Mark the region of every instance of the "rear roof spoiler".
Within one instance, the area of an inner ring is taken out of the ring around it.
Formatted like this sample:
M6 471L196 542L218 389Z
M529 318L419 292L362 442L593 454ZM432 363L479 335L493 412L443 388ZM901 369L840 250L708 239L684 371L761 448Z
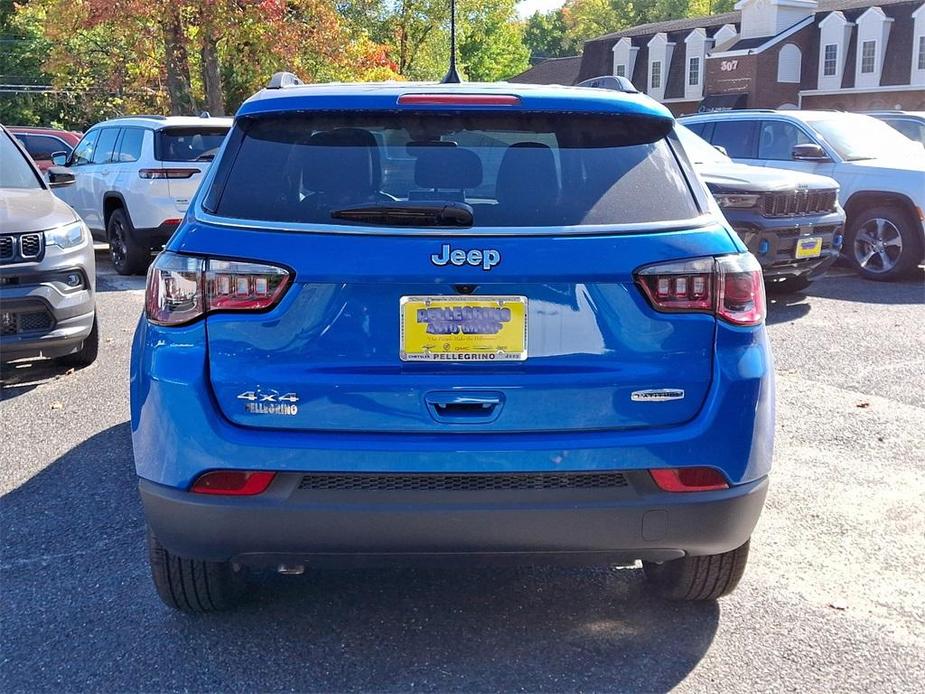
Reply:
M639 93L628 78L621 76L605 75L587 79L576 85L580 87L597 88L606 89L628 93Z

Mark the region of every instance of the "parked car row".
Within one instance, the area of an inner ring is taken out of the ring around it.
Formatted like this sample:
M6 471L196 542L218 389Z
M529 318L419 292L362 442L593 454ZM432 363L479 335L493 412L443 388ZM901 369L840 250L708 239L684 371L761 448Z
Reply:
M723 149L735 161L753 166L780 168L832 177L839 186L839 198L847 216L845 240L847 258L862 276L876 280L893 280L906 275L922 262L925 249L925 149L877 119L864 115L825 111L779 111L743 110L701 114L683 118L682 123L708 142Z

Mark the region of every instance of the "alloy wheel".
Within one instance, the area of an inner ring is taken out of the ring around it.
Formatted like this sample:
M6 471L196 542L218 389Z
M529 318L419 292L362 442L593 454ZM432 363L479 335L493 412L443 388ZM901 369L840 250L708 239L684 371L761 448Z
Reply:
M902 253L902 236L896 225L888 219L877 217L869 220L859 227L853 245L853 250L855 259L861 268L869 272L879 274L891 271L896 265Z

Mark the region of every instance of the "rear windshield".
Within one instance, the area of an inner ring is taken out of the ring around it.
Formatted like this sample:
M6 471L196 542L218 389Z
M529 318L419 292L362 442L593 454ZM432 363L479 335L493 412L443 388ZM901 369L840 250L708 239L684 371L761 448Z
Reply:
M155 158L160 161L182 162L203 161L210 161L214 158L222 144L229 128L184 127L186 128L168 128L157 132L155 143Z
M221 216L246 220L316 224L355 224L342 212L358 208L390 208L451 204L471 210L471 227L602 225L689 220L700 213L673 153L664 139L649 144L627 144L640 141L640 125L622 117L588 117L572 114L512 114L356 113L260 118L242 121L224 158L204 207ZM364 222L389 226L394 218L384 215L381 220Z

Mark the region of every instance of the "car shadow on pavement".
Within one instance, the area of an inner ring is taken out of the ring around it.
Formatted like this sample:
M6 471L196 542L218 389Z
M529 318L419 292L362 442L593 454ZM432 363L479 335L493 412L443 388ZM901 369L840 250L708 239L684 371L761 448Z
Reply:
M73 372L76 368L63 365L53 360L47 359L36 359L31 361L25 360L9 363L0 364L0 401L10 400L30 391L47 382L67 375Z
M663 602L647 595L637 570L547 569L460 569L316 570L299 577L268 576L239 611L194 617L170 611L156 599L145 560L143 516L135 484L128 422L96 434L0 500L0 582L3 586L0 677L6 691L171 691L519 690L548 691L575 690L667 691L681 681L706 654L718 627L720 608L718 603L684 604Z
M811 297L817 297L874 304L925 304L925 270L920 267L907 278L890 282L882 282L867 280L855 274L847 275L840 274L824 277L814 282L804 293Z
M807 300L807 296L801 292L796 293L767 293L767 310L766 323L770 325L794 321L807 315L811 310L811 305Z

